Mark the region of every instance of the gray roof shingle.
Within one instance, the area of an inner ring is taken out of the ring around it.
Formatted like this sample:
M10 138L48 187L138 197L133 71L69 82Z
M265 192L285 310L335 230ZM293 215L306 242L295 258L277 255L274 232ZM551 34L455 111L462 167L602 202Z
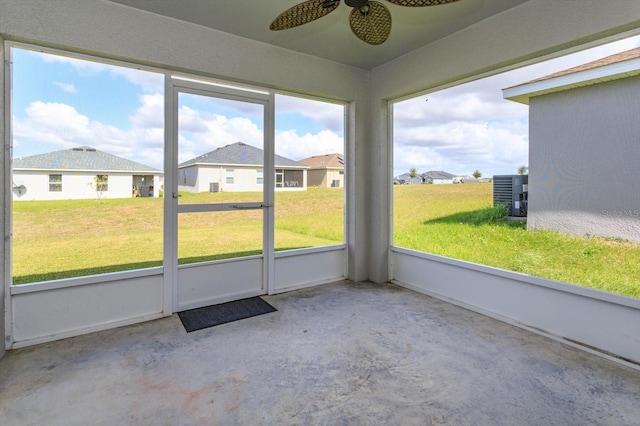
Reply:
M150 172L156 173L161 171L152 167L86 146L74 148L12 159L12 169L58 170L111 171Z
M421 177L425 178L440 179L452 179L456 176L454 175L444 171L429 171L422 174Z
M263 150L241 142L237 142L232 144L222 147L179 164L179 168L200 164L233 165L254 165L261 166L264 164L263 159L264 155ZM275 154L275 167L292 167L306 169L310 167L295 161Z
M299 162L308 166L312 169L344 169L344 155L337 153L332 154L318 155L309 157L299 160Z
M566 75L588 70L613 64L629 60L640 58L640 47L629 50L602 58L583 64L551 74L514 86L512 87L516 87L547 80Z

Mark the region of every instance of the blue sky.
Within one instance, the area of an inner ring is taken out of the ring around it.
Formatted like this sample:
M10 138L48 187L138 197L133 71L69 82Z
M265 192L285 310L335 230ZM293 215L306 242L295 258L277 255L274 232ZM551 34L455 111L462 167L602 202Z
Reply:
M86 145L161 169L163 165L164 111L164 78L162 74L14 48L12 52L13 74L12 82L13 154L15 158ZM222 146L239 141L262 147L262 110L252 105L182 94L179 103L180 142L178 148L181 162ZM310 156L343 151L343 122L344 108L336 104L278 95L276 99L276 153L297 160Z
M14 48L12 52L13 68L12 90L13 138L14 158L86 145L161 169L163 165L164 111L164 78L162 74ZM503 99L501 89L599 58L640 46L640 36L624 40L397 103L394 107L394 177L415 167L420 173L430 170L442 170L459 175L471 174L477 168L485 176L516 173L519 166L528 164L528 107ZM276 154L297 160L313 155L343 152L344 110L341 105L281 95L276 95ZM259 111L248 112L245 107L223 102L213 103L185 95L180 102L180 161L184 161L219 147L239 141L260 146L262 125Z

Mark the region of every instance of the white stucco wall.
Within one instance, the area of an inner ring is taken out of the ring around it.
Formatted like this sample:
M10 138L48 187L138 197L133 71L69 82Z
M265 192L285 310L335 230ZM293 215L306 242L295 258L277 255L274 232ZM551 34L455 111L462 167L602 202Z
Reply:
M427 179L426 183L437 184L451 184L453 183L453 179L439 179L427 178Z
M332 188L332 182L336 179L339 183L335 188L344 188L344 174L342 170L334 169L317 169L313 170L307 170L308 185L311 187L315 187Z
M177 182L178 186L190 187L194 188L193 191L196 192L195 190L198 176L198 170L197 166L188 166L190 167L179 168L177 174ZM213 182L219 181L219 176L207 176Z
M55 172L50 174L62 174L62 192L49 192L49 172L41 172L14 170L13 181L17 185L24 185L27 189L23 195L13 195L13 201L56 200L79 199L87 199L98 198L103 199L132 198L133 179L131 174L111 172ZM94 179L97 174L106 174L108 178L108 190L97 193Z
M242 166L199 165L182 168L178 172L178 180L179 190L198 193L201 192L210 192L210 183L218 183L219 191L224 192L262 192L264 187L262 183L258 183L258 170L263 170L265 169L249 166ZM275 191L302 191L306 190L307 183L307 170L302 170L303 176L303 180L302 185L295 187L276 187ZM233 183L227 182L227 170L233 170ZM263 173L263 183L264 181L264 171Z
M640 75L531 98L529 112L529 205L527 225L529 229L549 229L582 236L591 235L620 238L640 243Z
M344 175L343 171L339 170L329 169L327 171L327 179L326 186L331 188L333 180L336 180L340 183L337 187L341 188L344 187Z
M198 179L197 188L198 192L209 192L209 182L219 182L221 191L228 192L261 192L263 189L263 184L257 184L257 169L252 167L229 166L221 168L217 166L200 166L198 172ZM233 178L233 183L227 183L227 170L233 170L232 174Z

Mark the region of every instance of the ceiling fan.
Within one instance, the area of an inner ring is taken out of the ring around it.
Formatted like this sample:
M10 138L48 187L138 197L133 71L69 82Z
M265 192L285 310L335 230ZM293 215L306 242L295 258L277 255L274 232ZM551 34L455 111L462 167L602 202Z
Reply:
M343 0L347 5L353 9L349 16L349 21L352 32L359 38L368 44L375 45L382 44L389 36L391 29L391 16L389 10L381 2L366 0ZM314 21L334 11L340 5L340 0L307 0L288 9L278 16L270 25L270 29L274 31L289 29ZM434 6L456 2L460 0L386 0L398 6L417 7Z

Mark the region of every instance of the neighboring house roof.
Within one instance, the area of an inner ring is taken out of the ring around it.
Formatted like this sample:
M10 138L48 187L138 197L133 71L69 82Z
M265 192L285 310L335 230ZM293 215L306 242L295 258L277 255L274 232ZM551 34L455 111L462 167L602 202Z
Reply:
M237 142L232 144L222 147L179 164L179 168L196 165L238 165L263 166L264 162L264 154L263 150L241 142ZM275 154L275 167L301 168L306 169L309 167L295 161Z
M306 159L299 160L299 162L308 166L312 169L344 169L344 158L342 154L334 153L332 154L318 155L305 158Z
M454 175L444 171L429 171L422 174L421 175L422 178L425 179L429 178L434 179L442 179L447 180L452 179L456 176Z
M409 173L406 173L399 175L394 178L395 180L399 180L403 179L406 180L410 179L410 175Z
M623 78L640 75L640 48L635 48L627 51L612 55L555 73L518 85L503 89L503 98L528 105L530 98L546 94Z
M74 170L112 172L117 171L138 172L161 173L161 171L152 167L86 146L85 146L19 158L12 159L12 166L14 170L44 170L49 171Z

